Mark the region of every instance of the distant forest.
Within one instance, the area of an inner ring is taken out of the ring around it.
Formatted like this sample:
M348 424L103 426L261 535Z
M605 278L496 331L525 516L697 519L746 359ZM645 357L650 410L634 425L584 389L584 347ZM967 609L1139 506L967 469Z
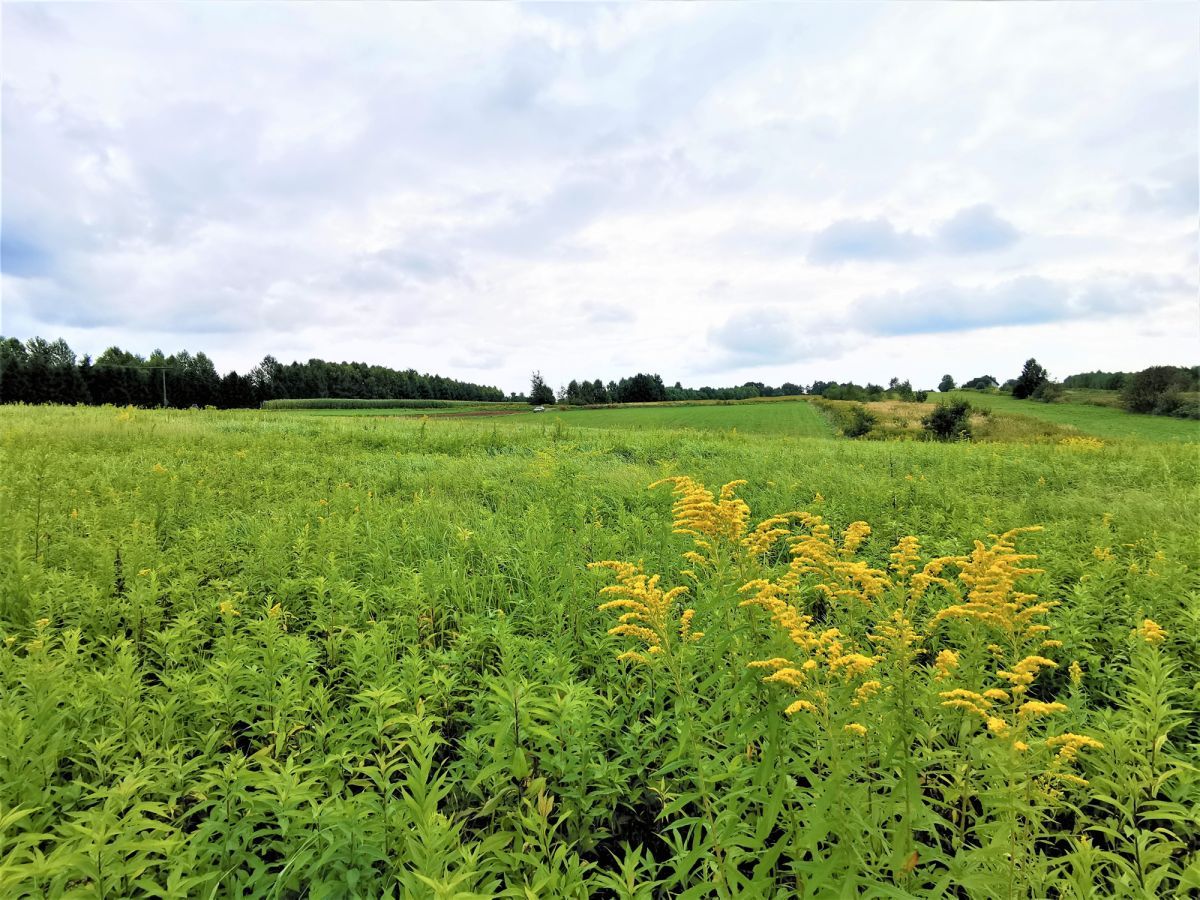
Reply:
M138 406L257 408L264 400L296 398L426 399L482 401L508 400L502 390L439 376L360 363L334 363L316 359L284 365L270 355L244 375L231 370L222 377L206 354L183 351L168 356L157 350L146 359L113 346L94 360L86 356L79 358L63 340L0 338L0 402L133 405Z
M668 386L660 375L641 373L614 381L572 380L555 391L535 371L528 394L506 394L498 388L433 375L356 362L329 362L317 359L285 365L269 355L246 374L231 371L221 376L207 354L182 351L168 356L158 349L145 358L112 346L97 358L79 357L62 338L52 341L37 337L24 341L0 337L0 402L187 407L256 408L267 400L325 398L399 400L518 401L542 404L594 405L691 400L735 400L808 394L837 400L868 401L887 399L924 402L933 390L915 390L909 381L892 378L887 385L816 380L809 385L787 382L777 386L751 381L738 386L685 388L678 382ZM951 375L944 375L936 390L966 389L1010 393L1015 397L1053 402L1062 398L1063 390L1119 390L1122 403L1129 411L1200 419L1200 367L1155 366L1136 373L1098 371L1071 375L1056 383L1035 360L1028 360L1020 375L1002 383L986 374L957 385Z

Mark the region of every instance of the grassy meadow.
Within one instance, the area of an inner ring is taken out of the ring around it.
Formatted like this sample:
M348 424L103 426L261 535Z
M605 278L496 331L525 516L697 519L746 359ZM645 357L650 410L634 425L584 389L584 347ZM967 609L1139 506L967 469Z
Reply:
M997 413L1019 415L1077 429L1081 432L1103 438L1119 439L1128 438L1152 441L1200 441L1200 422L1163 416L1134 414L1116 406L1113 399L1117 392L1099 391L1068 391L1067 402L1047 403L1031 400L1018 400L1008 395L984 393L975 391L954 391L939 396L965 400L977 407L989 409Z
M1179 897L1200 889L1200 602L1200 454L1177 440L953 444L841 440L808 402L464 418L0 406L0 897L1064 897Z
M764 402L737 402L721 404L672 404L628 406L620 408L581 409L564 411L564 424L571 427L631 430L691 429L711 431L729 430L796 437L825 437L831 434L830 426L811 404L803 400L768 401Z

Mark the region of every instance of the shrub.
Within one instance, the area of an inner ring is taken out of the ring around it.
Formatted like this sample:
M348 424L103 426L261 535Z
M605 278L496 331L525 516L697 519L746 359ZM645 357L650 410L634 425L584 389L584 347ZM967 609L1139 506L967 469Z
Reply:
M1165 415L1176 415L1177 408L1186 404L1178 396L1181 391L1196 391L1198 386L1195 371L1173 366L1153 366L1139 372L1127 378L1122 393L1122 400L1126 408L1132 412Z
M845 420L842 425L843 434L848 437L855 438L866 436L878 422L877 417L867 410L865 406L858 405L851 408L848 412Z
M1030 398L1031 399L1047 403L1062 401L1064 393L1062 385L1047 379L1037 386Z
M946 404L938 404L930 414L921 420L925 429L938 440L946 441L951 440L968 439L972 436L969 421L971 406L967 401L958 401Z

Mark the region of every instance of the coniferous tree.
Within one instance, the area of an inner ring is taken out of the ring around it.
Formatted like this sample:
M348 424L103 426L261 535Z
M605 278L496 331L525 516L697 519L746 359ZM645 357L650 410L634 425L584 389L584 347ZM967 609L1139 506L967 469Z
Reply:
M1049 380L1048 372L1033 358L1029 358L1025 363L1020 375L1016 380L1012 388L1013 398L1024 399L1031 397L1043 383Z

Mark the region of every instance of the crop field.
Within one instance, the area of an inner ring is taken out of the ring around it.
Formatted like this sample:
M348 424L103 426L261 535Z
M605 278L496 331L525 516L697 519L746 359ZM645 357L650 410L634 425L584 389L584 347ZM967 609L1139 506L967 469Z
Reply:
M973 391L955 391L943 396L966 400L974 406L991 409L996 412L1020 415L1040 419L1060 425L1073 426L1081 432L1104 438L1132 438L1153 441L1200 441L1200 422L1161 416L1133 414L1111 405L1098 405L1096 401L1047 403L1030 400L1018 400L1006 395L990 394ZM1078 392L1071 392L1078 396L1103 395L1111 392Z
M1200 889L1200 551L1200 454L1181 441L951 444L840 440L807 402L476 418L340 417L276 413L0 406L0 897L768 897L1141 898L1185 896Z

